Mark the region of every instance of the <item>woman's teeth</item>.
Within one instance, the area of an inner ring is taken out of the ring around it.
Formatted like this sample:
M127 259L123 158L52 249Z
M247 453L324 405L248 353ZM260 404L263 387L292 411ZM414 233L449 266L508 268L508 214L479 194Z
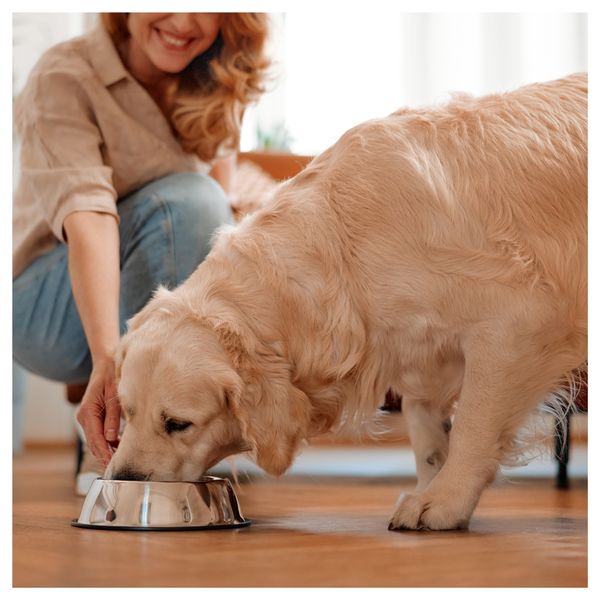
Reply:
M160 34L164 41L171 45L178 47L184 47L189 43L190 39L182 39L175 37L164 31L160 31Z

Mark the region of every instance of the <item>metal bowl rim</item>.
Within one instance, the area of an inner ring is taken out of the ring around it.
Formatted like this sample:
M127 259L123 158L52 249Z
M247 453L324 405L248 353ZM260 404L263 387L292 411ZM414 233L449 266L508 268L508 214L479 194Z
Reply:
M71 527L87 529L105 530L126 531L189 531L227 529L245 528L251 525L253 521L246 519L232 523L227 523L208 525L172 526L151 526L145 527L141 526L107 525L100 525L81 523L76 518L71 521Z
M151 480L131 480L107 479L100 477L96 478L93 483L99 482L106 483L143 484L192 484L225 483L231 486L231 482L227 479L213 476L203 476L197 480L183 480L173 481Z

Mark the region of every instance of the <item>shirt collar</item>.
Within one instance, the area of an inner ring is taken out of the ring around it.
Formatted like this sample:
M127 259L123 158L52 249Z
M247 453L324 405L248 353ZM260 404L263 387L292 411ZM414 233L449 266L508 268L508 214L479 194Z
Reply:
M125 78L129 78L129 73L124 66L119 54L110 35L102 25L98 25L90 34L90 61L93 67L103 84L107 87Z

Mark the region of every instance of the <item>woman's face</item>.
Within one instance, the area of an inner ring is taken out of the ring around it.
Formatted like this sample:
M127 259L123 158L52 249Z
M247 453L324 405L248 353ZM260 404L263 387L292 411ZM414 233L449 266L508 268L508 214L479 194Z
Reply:
M130 13L128 19L128 27L131 35L129 51L130 67L141 72L142 78L151 78L162 73L179 73L196 57L208 49L217 38L221 23L222 15L217 13Z

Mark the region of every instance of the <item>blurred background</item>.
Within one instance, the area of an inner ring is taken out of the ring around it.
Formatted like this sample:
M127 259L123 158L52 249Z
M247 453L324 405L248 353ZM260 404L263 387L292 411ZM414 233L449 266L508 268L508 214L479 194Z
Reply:
M313 11L271 15L272 29L269 51L274 61L268 93L246 114L240 150L272 150L312 155L322 151L335 142L344 131L362 121L386 115L402 106L444 102L454 90L476 95L508 90L527 83L557 78L573 72L587 70L587 15L582 13L404 13L392 9L388 11L320 12L317 20ZM24 391L25 402L14 406L14 447L18 452L23 443L68 443L74 440L73 408L65 401L65 386L17 371L13 375L13 384ZM63 40L80 34L97 24L97 15L89 13L13 14L13 96L19 93L26 81L31 68L46 49ZM18 155L14 152L13 173L18 174Z

